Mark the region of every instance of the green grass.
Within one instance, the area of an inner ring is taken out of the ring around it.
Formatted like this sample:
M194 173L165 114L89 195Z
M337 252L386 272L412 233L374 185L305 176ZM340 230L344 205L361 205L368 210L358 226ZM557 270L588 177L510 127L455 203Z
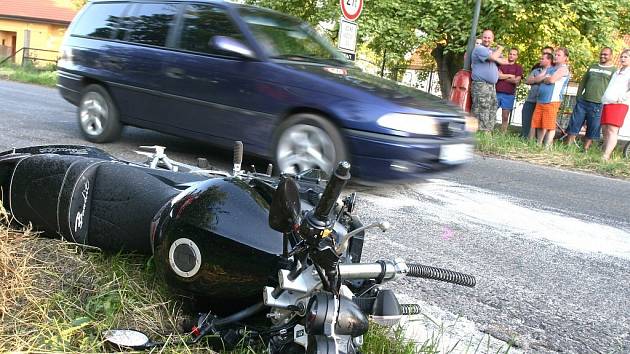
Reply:
M0 79L10 80L14 81L37 84L52 87L56 86L57 74L52 66L42 67L37 67L30 65L21 66L9 64L2 64L0 67Z
M392 328L379 325L372 323L369 331L364 338L364 344L362 348L363 352L375 354L418 354L422 353L435 354L439 353L438 344L434 338L428 338L425 342L418 345L415 343L404 338L404 328L400 327L396 327Z
M500 157L515 160L521 160L542 165L593 173L617 178L630 179L630 160L622 157L620 143L609 161L601 160L602 150L598 143L594 143L587 153L579 145L569 145L556 141L550 149L539 146L533 141L521 139L515 132L501 133L496 131L491 134L478 133L476 150L482 155Z

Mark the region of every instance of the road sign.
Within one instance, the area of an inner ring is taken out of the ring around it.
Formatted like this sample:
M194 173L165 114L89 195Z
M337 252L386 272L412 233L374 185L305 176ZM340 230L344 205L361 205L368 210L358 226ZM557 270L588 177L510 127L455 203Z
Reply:
M358 27L356 23L347 21L343 19L340 19L340 25L338 42L338 46L340 50L344 52L355 53L356 47L357 31L357 27Z
M342 52L348 60L353 61L355 61L356 57L356 54L354 53Z
M346 19L349 21L354 21L358 19L362 10L363 4L363 0L340 0L341 9L344 17Z

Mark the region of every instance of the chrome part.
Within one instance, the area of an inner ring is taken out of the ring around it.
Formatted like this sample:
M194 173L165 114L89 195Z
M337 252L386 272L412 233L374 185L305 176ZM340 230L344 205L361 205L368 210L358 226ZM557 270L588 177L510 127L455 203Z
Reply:
M386 221L376 222L356 229L344 235L342 239L336 249L337 254L342 254L346 249L350 238L359 233L370 228L379 227L383 233L390 228L390 223Z
M336 320L338 316L339 312L340 301L338 297L334 296L332 301L334 305L333 310L333 316L327 317L324 324L324 333L325 335L334 339L337 344L338 342L338 338L336 335L335 330Z
M297 324L294 328L294 342L299 345L305 348L307 348L308 339L308 335L306 333L305 327L299 324Z
M298 173L313 168L318 168L328 173L332 171L337 154L332 140L324 130L315 126L304 124L298 124L290 127L281 133L278 141L278 145L276 149L278 166L281 172L292 173Z
M416 166L415 164L405 161L397 160L390 162L390 168L395 171L402 172L409 172L415 170Z
M105 330L102 334L105 341L109 342L123 348L133 348L146 346L149 342L149 338L143 333L135 330L124 329Z
M81 129L87 134L91 136L97 136L103 133L104 129L104 126L109 118L109 110L105 98L100 93L93 91L86 93L81 101L79 111Z
M360 263L356 264L339 264L339 273L343 279L373 279L381 277L382 267L380 263ZM383 261L385 265L385 273L383 276L383 281L390 281L406 274L408 270L406 263L401 259L399 258L393 261Z
M320 279L312 276L312 272L306 271L292 281L289 278L290 271L283 269L279 271L279 285L282 289L287 290L300 292L305 293L311 292L321 283Z
M201 253L199 247L195 243L195 242L187 238L179 238L172 243L169 249L169 263L173 271L178 275L185 278L189 278L197 274L201 266ZM178 248L180 248L179 252L186 251L190 253L189 255L188 253L186 259L190 259L194 260L194 264L191 269L187 270L181 269L177 263L176 256L176 252Z
M394 277L391 279L393 280L397 279L403 276L406 276L409 270L409 268L403 258L398 257L394 259L394 263L393 264L395 271Z

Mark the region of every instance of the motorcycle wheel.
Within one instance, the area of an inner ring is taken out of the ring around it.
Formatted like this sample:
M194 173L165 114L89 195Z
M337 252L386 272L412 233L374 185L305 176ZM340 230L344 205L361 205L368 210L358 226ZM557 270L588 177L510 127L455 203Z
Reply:
M118 110L107 90L103 86L96 84L87 85L83 90L77 111L79 127L85 139L91 142L100 143L110 142L116 140L120 135L122 128L119 118Z
M625 145L623 149L623 154L624 158L630 158L630 141L628 141Z
M273 152L275 161L280 172L297 173L312 168L318 168L330 175L336 163L349 158L343 138L338 129L333 123L319 115L307 113L302 113L291 116L280 124L277 130Z

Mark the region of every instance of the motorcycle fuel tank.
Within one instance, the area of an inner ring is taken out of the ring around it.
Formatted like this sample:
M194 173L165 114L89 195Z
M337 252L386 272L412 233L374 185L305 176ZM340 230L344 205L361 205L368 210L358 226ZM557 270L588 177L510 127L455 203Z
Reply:
M232 305L240 304L244 305L258 301L262 290L277 274L279 257L282 253L283 235L268 226L269 202L243 180L236 178L217 178L201 182L193 186L171 204L170 210L165 210L161 215L162 221L157 225L153 240L155 259L158 269L174 289L206 300L211 303L224 305L228 302Z

